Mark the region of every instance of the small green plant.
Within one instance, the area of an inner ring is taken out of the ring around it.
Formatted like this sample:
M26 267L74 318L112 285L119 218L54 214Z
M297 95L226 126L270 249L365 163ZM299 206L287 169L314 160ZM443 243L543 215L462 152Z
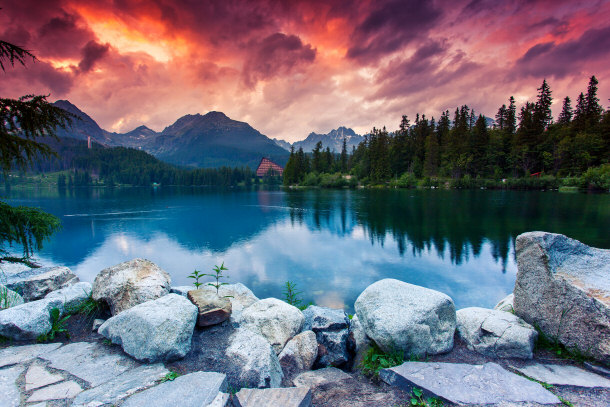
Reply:
M440 399L432 397L424 398L423 390L418 388L414 387L411 393L410 404L411 406L432 407L440 407L444 405L444 404Z
M106 338L105 337L102 341L103 344L108 346L112 346L113 344L111 340Z
M162 382L172 381L179 377L180 375L180 374L174 371L171 371L159 380Z
M572 403L561 396L556 394L556 395L561 402L563 404L569 407L574 407L574 405Z
M387 368L400 365L404 362L404 356L402 352L394 350L388 353L383 352L374 342L373 345L369 347L360 366L361 369L364 374L377 378L381 369Z
M89 293L87 299L85 300L77 306L73 308L65 310L72 315L77 314L81 314L85 316L88 320L92 320L103 313L104 309L104 304L100 301L93 300L92 293Z
M286 281L285 286L283 293L285 302L296 307L300 307L302 303L302 299L298 296L303 293L296 289L296 284L290 281Z
M52 308L50 312L51 320L52 325L50 330L46 334L40 335L37 339L38 342L45 342L54 340L56 336L61 333L64 333L67 339L69 339L70 335L65 325L66 321L72 316L69 314L62 317L59 308Z
M354 316L353 314L348 314L348 319L352 320Z
M199 279L207 275L197 270L195 270L187 277L190 278L191 278L195 280L193 283L197 290L198 288L204 284L199 282Z
M220 279L225 278L230 278L227 276L223 275L223 271L225 271L229 269L224 266L224 261L219 268L216 264L214 268L213 267L214 274L203 274L213 277L216 281L216 283L209 283L206 285L216 288L217 295L219 292L219 288L224 285L228 285L228 283L222 282L220 282Z

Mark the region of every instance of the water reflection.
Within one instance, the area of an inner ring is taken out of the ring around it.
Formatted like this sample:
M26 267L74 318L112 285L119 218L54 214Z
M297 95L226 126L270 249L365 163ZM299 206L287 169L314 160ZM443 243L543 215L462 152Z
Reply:
M282 285L288 280L295 282L304 293L305 300L328 306L351 308L356 297L366 286L379 279L389 277L440 290L452 296L458 306L492 306L513 288L516 269L514 258L514 237L527 230L546 230L566 234L598 247L610 247L610 197L606 195L566 195L554 193L491 191L328 191L320 190L274 191L212 191L201 189L141 189L85 190L60 196L52 191L11 191L11 203L38 206L62 218L63 228L40 254L44 263L69 265L83 280L91 281L102 268L136 257L147 257L168 271L176 285L192 283L186 277L193 269L207 270L223 261L228 265L230 280L246 283L259 297L282 296Z

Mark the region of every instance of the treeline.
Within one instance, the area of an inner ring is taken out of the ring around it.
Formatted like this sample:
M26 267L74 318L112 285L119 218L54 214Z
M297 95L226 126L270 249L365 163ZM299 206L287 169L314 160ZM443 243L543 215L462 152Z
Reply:
M322 181L321 173L351 174L362 183L382 183L403 178L449 178L453 180L482 178L495 179L525 177L532 175L551 175L555 177L579 176L592 167L597 167L610 184L610 165L606 165L610 160L610 111L604 111L597 95L599 81L592 75L586 92L579 95L574 109L570 97L564 99L561 113L555 122L551 114L552 92L546 80L542 82L535 102L528 102L518 110L513 96L499 108L493 126L489 125L486 118L466 105L456 108L452 116L448 110L437 119L418 114L412 124L407 115L403 116L398 130L391 133L384 129L373 129L363 142L348 155L344 144L341 154L334 154L318 145L310 156L300 151L292 151L284 173L285 185L311 183L314 177Z
M233 168L227 167L199 169L190 169L180 168L163 162L143 151L131 148L119 147L107 148L95 143L88 150L86 142L79 140L66 138L62 138L58 141L50 141L51 147L57 153L57 157L39 160L30 168L37 172L52 172L69 170L68 174L59 174L58 179L58 187L85 186L99 184L110 186L121 184L140 186L149 186L153 184L189 186L219 186L224 187L259 183L258 179L254 179L254 173L249 167Z

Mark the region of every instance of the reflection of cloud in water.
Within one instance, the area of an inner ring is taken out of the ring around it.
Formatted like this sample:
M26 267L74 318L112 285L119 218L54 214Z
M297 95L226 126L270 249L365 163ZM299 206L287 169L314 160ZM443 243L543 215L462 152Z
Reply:
M455 300L458 308L469 306L491 306L513 289L516 267L513 261L509 261L506 273L502 273L502 266L493 259L489 243L485 242L481 254L460 265L453 264L439 256L433 247L415 255L409 251L401 257L394 244L372 245L365 237L361 227L354 228L355 236L351 238L342 237L325 230L313 230L286 220L272 225L249 240L235 243L222 253L206 249L188 249L164 233L156 233L145 240L130 233L117 233L109 235L103 243L72 269L84 280L92 281L97 273L104 268L137 257L148 258L170 273L174 285L192 284L187 276L195 269L210 273L213 266L224 262L228 269L229 282L242 282L251 287L256 295L282 297L283 284L289 280L296 283L306 301L314 300L318 304L336 308L345 307L350 309L359 293L370 284L382 278L393 278L445 292ZM323 295L312 295L317 291L322 291ZM388 235L386 240L391 241L392 237Z

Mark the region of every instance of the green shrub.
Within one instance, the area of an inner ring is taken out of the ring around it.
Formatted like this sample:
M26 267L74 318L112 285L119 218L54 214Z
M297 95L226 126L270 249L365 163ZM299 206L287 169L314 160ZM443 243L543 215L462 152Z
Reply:
M52 308L50 312L51 322L52 325L50 330L45 334L38 336L37 341L40 342L54 341L56 334L64 333L67 339L69 339L70 335L65 325L65 324L71 315L69 314L62 316L60 310L57 308Z
M312 172L307 174L301 184L301 185L306 186L318 186L320 182L320 180L318 174L314 172Z
M583 174L581 178L583 186L595 190L603 190L607 191L610 190L610 164L603 164L602 166L590 168Z
M370 375L376 378L379 374L379 371L382 369L400 365L404 362L404 357L402 352L398 351L393 351L389 353L383 352L374 342L368 349L360 366L362 372L366 375Z
M418 181L414 174L408 172L403 174L398 178L390 182L390 186L394 187L403 188L413 188L417 186Z

